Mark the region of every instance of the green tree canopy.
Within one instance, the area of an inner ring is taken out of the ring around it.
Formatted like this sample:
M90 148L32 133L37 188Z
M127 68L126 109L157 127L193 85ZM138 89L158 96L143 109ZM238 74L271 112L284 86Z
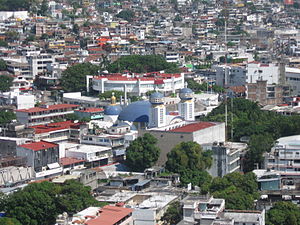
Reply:
M36 1L28 0L0 0L0 11L16 11L25 10L29 10L30 6Z
M115 98L116 96L117 101L119 101L121 96L125 97L124 96L124 92L122 91L113 90L111 91L107 91L103 93L100 93L99 96L100 100L106 100L111 98L112 97L112 93L114 93Z
M16 117L15 113L10 111L0 110L0 125L4 125L11 122L12 120L16 119Z
M6 62L2 59L0 59L0 71L4 71L7 70L7 66ZM12 85L10 84L13 80L14 79L10 76L3 76L4 77L9 77L7 79L9 82L10 86ZM2 79L1 83L4 82L5 84L5 80L3 77L3 81ZM2 76L0 76L0 80L1 78Z
M83 63L79 64L76 64L70 67L69 67L62 73L61 84L64 90L69 92L76 91L81 91L81 92L86 90L86 75L97 75L99 67L90 63Z
M9 195L7 199L0 198L0 201L6 201L5 202L4 210L8 217L15 218L23 223L23 225L50 225L55 223L56 215L66 212L71 215L90 206L97 206L98 202L90 195L91 189L74 180L68 180L63 185L59 185L48 182L36 183L30 184L22 190Z
M178 224L182 219L183 211L179 201L172 202L169 206L161 219L163 221L167 224Z
M211 151L203 151L201 146L198 143L189 141L191 142L183 142L177 145L169 152L167 156L166 169L171 172L179 173L182 185L185 185L189 183L200 186L205 193L209 184L211 180L210 176L205 170L211 167L212 163Z
M172 63L168 63L162 56L156 55L144 55L146 56L138 55L131 55L129 56L124 56L114 62L107 67L107 70L112 73L122 72L126 70L136 73L154 72L164 70L168 73L175 73L179 72L178 66L176 64Z
M131 168L131 170L135 171L142 172L147 168L149 168L153 166L157 161L159 157L160 153L160 149L156 146L157 140L155 137L148 133L145 133L143 137L138 137L137 139L130 143L129 147L127 147L126 152L126 165Z
M122 10L121 12L116 15L116 17L121 18L128 21L128 22L132 22L133 18L134 18L135 14L133 11L129 10Z
M298 207L294 204L291 202L277 202L266 214L266 225L299 225L300 223L300 211Z
M236 172L225 175L223 178L218 177L214 178L210 186L210 192L214 197L219 198L224 198L226 203L226 209L240 209L242 210L253 209L254 205L254 200L258 198L259 196L258 190L258 186L256 180L256 176L252 173L248 173L244 175Z
M13 218L3 217L5 218L0 218L0 225L22 225L17 219Z

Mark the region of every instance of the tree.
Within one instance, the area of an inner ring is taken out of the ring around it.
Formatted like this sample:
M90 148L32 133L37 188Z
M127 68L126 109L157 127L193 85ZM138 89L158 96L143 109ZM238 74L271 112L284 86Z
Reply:
M4 71L7 70L7 66L6 62L2 59L0 59L0 71ZM9 81L11 80L12 83L13 78L9 76L5 76L0 76L0 80L2 77L3 79L1 82L2 84L2 82L6 82L5 80L7 79ZM7 83L10 85L9 87L11 86L10 82ZM4 79L3 77L4 77L6 78Z
M115 98L116 96L117 101L119 101L122 95L124 98L124 93L123 91L111 90L112 91L107 91L103 93L100 93L99 96L100 100L106 100L111 98L112 97L112 93L114 93Z
M64 184L60 185L48 182L36 183L30 184L23 189L8 196L8 199L5 199L5 205L1 204L2 198L0 198L0 206L4 205L4 208L2 208L8 217L15 218L23 223L23 225L41 225L39 224L48 225L55 224L55 222L57 215L66 212L71 215L90 206L99 206L98 202L90 195L91 191L90 187L86 187L77 181L71 180L67 180Z
M183 211L179 201L172 202L169 206L161 219L166 224L178 224L182 219Z
M4 125L9 123L13 120L16 119L16 116L14 112L2 110L0 112L0 125Z
M22 225L17 219L13 218L3 217L5 218L0 218L0 225Z
M122 10L121 12L116 15L116 17L121 18L128 21L128 22L132 22L133 17L134 19L135 13L133 11L129 10Z
M86 76L89 75L97 75L99 67L90 63L83 63L81 64L76 64L70 67L69 67L62 73L61 84L64 90L69 92L76 91L81 91L81 92L86 90Z
M300 223L300 211L298 207L294 204L291 202L277 202L266 214L266 225L299 225Z
M254 205L254 200L259 197L259 193L257 192L258 186L256 180L256 176L252 173L248 173L244 175L236 172L225 175L223 178L218 177L214 178L209 188L211 194L215 197L220 198L224 198L226 203L226 209L240 209L242 210L253 209Z
M8 43L5 41L4 40L0 40L0 47L8 47Z
M11 76L3 75L1 76L0 77L0 91L9 91L11 86L12 86L13 78ZM0 60L0 68L2 69L4 66L3 67Z
M1 0L0 3L0 11L16 11L29 10L30 7L34 1L28 0Z
M175 146L167 155L166 169L171 172L178 173L180 174L180 179L183 186L189 183L200 186L202 188L203 192L207 192L207 187L211 180L210 176L205 170L211 167L212 163L211 151L203 151L201 145L195 142L189 141L191 142L183 142Z
M107 67L107 70L112 73L116 73L123 72L126 70L136 73L154 72L158 71L165 70L166 73L175 73L179 72L179 69L177 65L173 63L168 63L162 56L156 55L144 55L146 56L138 55L131 55L129 56L124 56L112 63Z
M44 16L46 16L48 11L48 1L44 0L43 0L41 4L39 11L38 9L38 14Z
M153 166L157 161L159 157L160 153L160 149L156 146L157 140L155 137L148 133L145 133L143 137L138 137L137 139L130 143L129 147L127 147L126 152L126 165L133 171L143 172L146 168L149 168Z
M73 31L75 34L79 34L79 25L78 24L74 24L73 27Z
M263 154L266 152L270 152L271 149L274 145L274 140L271 134L265 133L267 134L255 135L251 135L248 147L248 151L246 153L244 163L244 172L248 172L253 170L254 169L256 164L260 169L264 161L264 159Z

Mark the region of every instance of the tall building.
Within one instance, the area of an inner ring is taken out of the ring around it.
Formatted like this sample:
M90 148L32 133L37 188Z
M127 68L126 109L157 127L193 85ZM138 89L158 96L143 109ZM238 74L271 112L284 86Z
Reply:
M179 96L181 100L179 104L178 105L179 109L179 113L184 119L185 120L190 121L194 121L195 117L194 112L194 99L193 92L191 89L187 88L180 89Z
M164 104L164 98L162 94L158 92L155 92L151 94L150 99L151 106L150 110L149 127L162 127L166 125L166 108Z

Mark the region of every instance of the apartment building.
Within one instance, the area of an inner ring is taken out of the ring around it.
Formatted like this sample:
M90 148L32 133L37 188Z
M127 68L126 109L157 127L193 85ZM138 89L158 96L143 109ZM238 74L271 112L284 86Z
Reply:
M16 115L17 119L20 123L25 124L29 126L31 126L50 123L57 119L62 119L66 118L67 115L74 113L74 110L78 108L78 105L66 104L59 104L55 105L43 105L39 107L35 107L33 108L16 110Z
M98 76L92 77L92 86L93 90L98 91L102 93L113 90L124 91L125 88L128 93L139 96L147 94L145 92L156 90L160 92L167 93L174 93L178 90L184 88L184 73L178 74L167 74L156 72L155 73L141 74L126 74L122 75L118 74L111 74L104 76Z
M54 143L43 141L39 141L41 142L36 142L28 143L17 146L17 156L22 157L26 157L27 159L27 166L29 166L33 168L35 172L35 177L38 178L45 178L51 176L60 174L62 171L62 167L60 167L59 162L59 145Z
M54 63L55 60L52 54L38 54L40 55L36 55L28 56L27 58L30 68L31 75L33 79L35 79L37 75L45 73L47 70L47 65L50 64Z

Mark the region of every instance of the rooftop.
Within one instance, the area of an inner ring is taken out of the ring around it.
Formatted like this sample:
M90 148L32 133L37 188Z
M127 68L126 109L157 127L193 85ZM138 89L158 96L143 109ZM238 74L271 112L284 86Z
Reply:
M198 123L194 123L182 126L183 127L179 127L172 130L169 131L171 132L180 132L189 133L204 129L217 125L215 123L207 122L200 122Z
M97 218L96 219L92 219L86 222L86 225L111 225L115 224L119 221L123 219L125 217L131 214L133 210L129 208L124 208L113 206L108 205L103 207L100 212L101 212L100 216Z
M60 158L60 164L64 166L68 165L72 165L73 164L85 162L85 160L75 158L69 157L62 157L64 158Z
M77 107L80 105L68 104L59 104L55 105L50 105L42 107L35 107L27 109L24 109L16 110L16 112L23 112L30 113L37 112L41 112L53 110L56 110L70 108Z
M20 145L18 146L20 147L28 149L35 151L39 151L45 149L53 148L58 146L59 145L54 143L43 141L39 141L41 142L34 142L26 144Z
M71 121L62 121L64 122L51 123L44 125L39 125L28 127L34 129L36 134L52 132L53 131L68 129L72 127L78 126L81 124L79 123L75 123Z
M81 110L77 110L75 111L84 112L92 113L97 112L102 112L105 110L102 108L86 108Z

